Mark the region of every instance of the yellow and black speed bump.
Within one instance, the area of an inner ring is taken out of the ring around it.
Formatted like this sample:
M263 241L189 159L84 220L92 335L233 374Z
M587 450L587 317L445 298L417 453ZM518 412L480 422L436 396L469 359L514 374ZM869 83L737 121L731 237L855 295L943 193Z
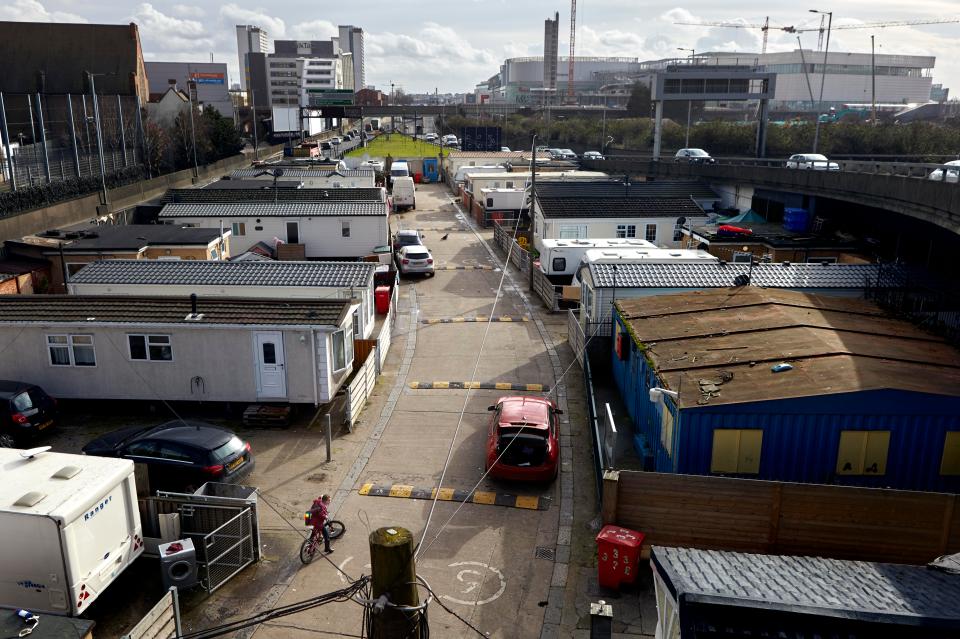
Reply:
M478 270L491 271L495 269L495 267L486 265L481 265L477 266L469 265L454 266L450 265L443 265L441 266L436 266L434 270Z
M422 232L426 231L437 232L473 232L468 229L460 228L453 228L433 227L417 228L416 230Z
M469 323L489 322L530 322L530 316L496 316L492 317L486 316L477 316L475 317L459 317L436 319L422 319L420 323L427 324Z
M367 496L392 497L427 500L437 499L442 501L461 502L535 510L547 510L550 506L550 498L536 495L527 496L485 491L476 491L471 495L469 491L450 488L421 488L408 485L395 484L391 485L377 485L370 483L364 483L358 491L360 495Z
M433 389L454 390L464 389L483 390L536 391L537 392L550 392L550 386L543 384L521 384L505 382L480 382L446 381L420 382L415 381L409 384L410 389L427 390Z

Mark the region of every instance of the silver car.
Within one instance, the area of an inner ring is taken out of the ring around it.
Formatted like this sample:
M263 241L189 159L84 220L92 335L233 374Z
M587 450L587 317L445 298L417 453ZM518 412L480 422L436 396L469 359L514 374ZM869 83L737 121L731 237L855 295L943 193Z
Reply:
M930 173L928 177L930 180L943 181L950 183L958 183L960 180L960 160L956 160L954 161L946 162L943 168L936 169Z
M421 245L403 246L397 253L397 259L400 272L404 275L417 273L421 274L434 275L435 270L433 257L427 248Z
M836 171L840 170L840 165L836 162L829 161L827 157L821 154L806 153L808 154L794 154L786 161L785 168L796 169L823 170Z

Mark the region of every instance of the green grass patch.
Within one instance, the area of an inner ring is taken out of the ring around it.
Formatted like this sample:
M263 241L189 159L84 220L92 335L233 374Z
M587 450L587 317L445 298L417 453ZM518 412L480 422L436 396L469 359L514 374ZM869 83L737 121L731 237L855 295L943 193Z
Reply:
M419 140L415 140L407 136L399 134L382 134L372 141L368 143L366 148L360 147L352 150L345 155L349 157L360 157L367 155L373 158L384 158L388 155L395 159L403 158L428 157L435 157L439 155L440 147L436 145Z

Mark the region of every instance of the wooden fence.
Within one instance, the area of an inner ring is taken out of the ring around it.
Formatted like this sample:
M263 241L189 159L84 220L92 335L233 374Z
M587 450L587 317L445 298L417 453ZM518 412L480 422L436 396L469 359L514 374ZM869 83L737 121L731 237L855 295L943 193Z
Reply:
M645 545L682 546L759 553L774 553L900 563L923 564L939 556L960 551L960 509L957 495L951 494L777 482L731 478L628 471L606 471L603 481L603 520L645 533Z
M396 321L396 307L398 295L398 287L394 286L389 310L376 339L354 339L354 373L351 381L346 388L347 396L345 422L351 430L375 386L377 378L382 371L392 340L392 334Z
M362 364L356 371L351 382L347 386L346 393L347 397L345 418L350 428L354 425L362 409L375 386L377 377L377 358L375 350L370 350Z
M139 621L135 627L126 634L122 635L121 639L170 639L181 636L178 592L176 587L171 587L154 607Z
M512 225L503 225L494 223L494 243L501 252L518 270L528 283L529 289L539 297L550 312L559 312L560 287L555 286L543 272L533 264L532 254L515 238ZM527 234L518 235L527 240Z

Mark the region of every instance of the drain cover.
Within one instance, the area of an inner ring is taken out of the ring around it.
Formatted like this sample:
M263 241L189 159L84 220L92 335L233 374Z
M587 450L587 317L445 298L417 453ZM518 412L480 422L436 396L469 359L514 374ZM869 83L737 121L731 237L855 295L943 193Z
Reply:
M535 550L535 557L539 559L543 559L552 561L555 560L556 554L555 550L547 547L541 546L537 546Z

